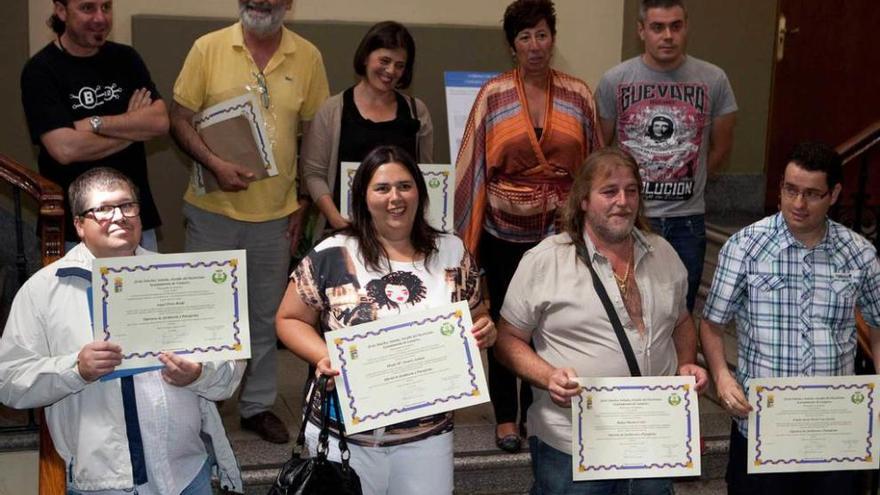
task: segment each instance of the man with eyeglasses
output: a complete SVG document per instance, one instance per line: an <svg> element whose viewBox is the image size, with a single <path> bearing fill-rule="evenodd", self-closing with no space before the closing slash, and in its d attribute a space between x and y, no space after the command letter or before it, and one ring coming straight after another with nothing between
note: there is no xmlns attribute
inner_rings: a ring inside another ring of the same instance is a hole
<svg viewBox="0 0 880 495"><path fill-rule="evenodd" d="M142 59L132 47L108 41L113 19L113 0L53 0L54 10L48 22L56 37L26 63L21 76L21 93L24 110L33 143L39 147L38 165L41 174L66 189L77 176L92 168L106 165L122 171L138 186L142 196L143 245L153 251L157 250L156 228L162 224L149 185L144 142L166 135L169 123L166 107ZM65 239L68 250L78 242L68 203L66 217Z"/></svg>
<svg viewBox="0 0 880 495"><path fill-rule="evenodd" d="M747 475L747 416L751 410L746 392L750 378L853 375L857 343L854 308L860 308L865 321L869 325L875 368L880 370L880 266L875 248L863 237L827 217L828 211L841 195L841 158L831 147L816 143L803 143L796 146L785 169L781 187L780 212L748 226L730 238L722 248L710 293L703 312L702 349L708 361L719 398L733 418L727 479L729 494L799 494L857 493L859 479L856 471ZM727 368L722 329L734 318L737 326L738 362L735 376Z"/></svg>
<svg viewBox="0 0 880 495"><path fill-rule="evenodd" d="M731 86L724 71L715 65L687 54L688 16L683 0L641 0L637 30L644 45L644 52L608 70L601 79L596 89L596 103L605 144L614 142L637 159L643 178L642 194L646 215L652 229L671 244L685 265L688 273L687 308L693 311L702 274L706 247L705 222L705 194L707 178L722 167L731 149L737 106Z"/></svg>
<svg viewBox="0 0 880 495"><path fill-rule="evenodd" d="M80 243L59 260L38 271L20 289L13 302L0 343L0 402L15 408L45 407L47 424L56 449L66 466L67 494L119 495L134 493L146 494L211 493L211 471L216 464L221 487L243 493L241 477L214 401L227 399L234 391L244 371L244 362L225 361L199 364L169 352L159 356L165 368L129 376L105 379L121 363L123 348L109 341L95 340L92 328L91 303L92 299L91 270L95 258L152 254L138 245L141 237L140 205L135 185L125 176L112 168L100 167L88 171L72 182L69 195Z"/></svg>
<svg viewBox="0 0 880 495"><path fill-rule="evenodd" d="M306 199L297 197L296 139L330 93L321 55L314 45L283 26L284 15L292 8L292 0L239 0L239 23L200 37L190 50L175 84L171 118L172 133L180 148L216 177L221 190L199 195L192 186L186 191L183 211L186 221L186 251L241 249L247 250L250 324L252 354L239 398L239 409L242 427L255 432L265 441L284 444L290 439L286 427L271 410L276 400L276 339L274 316L285 288L291 247L298 239ZM243 164L226 161L211 150L193 127L192 118L198 111L249 92L260 102L279 175L259 180Z"/></svg>

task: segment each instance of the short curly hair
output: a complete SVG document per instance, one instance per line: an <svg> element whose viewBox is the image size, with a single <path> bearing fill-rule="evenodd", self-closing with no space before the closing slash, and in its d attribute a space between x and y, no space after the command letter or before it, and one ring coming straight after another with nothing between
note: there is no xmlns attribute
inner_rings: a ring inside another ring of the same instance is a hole
<svg viewBox="0 0 880 495"><path fill-rule="evenodd" d="M509 46L513 47L516 35L523 30L535 27L542 20L546 21L552 35L555 37L556 33L556 15L554 3L550 0L516 0L507 7L504 14L503 23L503 27Z"/></svg>

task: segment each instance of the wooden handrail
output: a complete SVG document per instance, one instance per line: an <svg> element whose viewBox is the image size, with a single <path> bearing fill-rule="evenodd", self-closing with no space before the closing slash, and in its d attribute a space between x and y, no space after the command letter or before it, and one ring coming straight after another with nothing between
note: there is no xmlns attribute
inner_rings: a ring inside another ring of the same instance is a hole
<svg viewBox="0 0 880 495"><path fill-rule="evenodd" d="M41 240L41 262L44 266L58 259L63 255L64 245L64 197L63 190L55 183L46 179L36 172L22 165L6 155L0 154L0 179L23 191L39 203L39 236Z"/></svg>
<svg viewBox="0 0 880 495"><path fill-rule="evenodd" d="M835 148L837 152L841 155L844 165L845 164L861 156L870 150L880 145L880 120L877 120ZM870 329L862 317L861 313L857 311L856 320L858 343L864 353L869 359L873 359L873 354L870 343Z"/></svg>
<svg viewBox="0 0 880 495"><path fill-rule="evenodd" d="M877 120L836 147L836 151L841 155L844 164L858 157L880 143L880 120Z"/></svg>
<svg viewBox="0 0 880 495"><path fill-rule="evenodd" d="M64 252L64 197L62 188L53 182L46 179L36 172L22 165L6 155L0 154L0 179L8 183L13 187L23 191L39 204L39 233L41 242L40 253L42 266L44 266L60 258ZM66 494L64 463L55 449L47 427L44 413L41 409L38 414L40 419L39 450L39 495L62 495Z"/></svg>

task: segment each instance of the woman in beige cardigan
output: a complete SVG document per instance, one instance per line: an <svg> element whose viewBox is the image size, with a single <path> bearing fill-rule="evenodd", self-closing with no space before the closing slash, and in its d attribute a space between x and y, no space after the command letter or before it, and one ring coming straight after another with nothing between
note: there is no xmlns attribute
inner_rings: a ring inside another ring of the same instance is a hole
<svg viewBox="0 0 880 495"><path fill-rule="evenodd" d="M412 80L415 55L415 46L412 36L402 24L392 21L383 21L371 27L362 40L354 56L354 69L361 79L356 85L328 99L317 112L304 139L300 161L303 179L309 194L322 215L314 231L317 235L324 231L325 219L333 230L348 226L348 220L340 214L340 163L344 161L360 162L374 148L380 145L396 145L404 149L421 163L431 163L433 156L433 128L430 115L423 101L402 94L398 90L407 88Z"/></svg>

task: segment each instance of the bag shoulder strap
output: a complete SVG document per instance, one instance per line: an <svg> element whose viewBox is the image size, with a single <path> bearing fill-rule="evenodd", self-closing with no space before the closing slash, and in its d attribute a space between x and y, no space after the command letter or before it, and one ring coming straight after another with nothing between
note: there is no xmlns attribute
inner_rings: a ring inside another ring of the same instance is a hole
<svg viewBox="0 0 880 495"><path fill-rule="evenodd" d="M590 272L594 288L602 303L607 313L620 345L628 365L631 376L636 377L642 376L633 350L628 339L615 309L612 304L608 295L591 262L586 247L581 244L576 243L578 256L588 268Z"/></svg>
<svg viewBox="0 0 880 495"><path fill-rule="evenodd" d="M325 394L322 428L322 434L329 435L329 421L331 402L334 408L335 414L338 419L338 432L339 436L338 445L343 463L346 467L348 464L349 452L346 439L346 435L344 422L341 409L340 401L335 391ZM336 396L334 400L329 399L334 395Z"/></svg>
<svg viewBox="0 0 880 495"><path fill-rule="evenodd" d="M305 434L306 427L311 416L313 400L316 392L319 388L323 390L325 389L328 378L326 376L322 376L316 381L312 379L312 388L306 398L306 406L301 427L296 440L295 445L301 448L304 446Z"/></svg>

